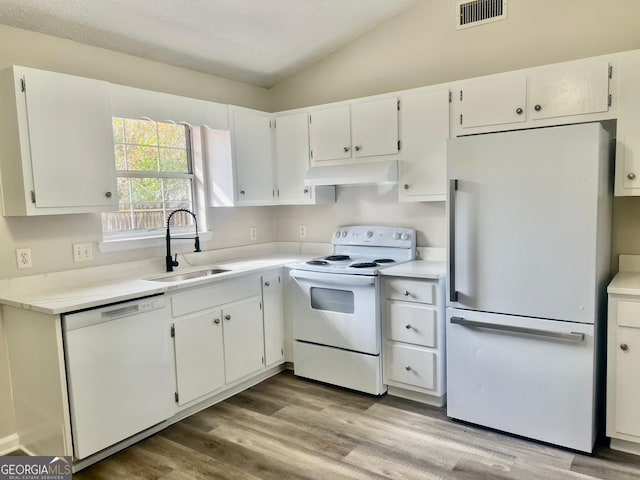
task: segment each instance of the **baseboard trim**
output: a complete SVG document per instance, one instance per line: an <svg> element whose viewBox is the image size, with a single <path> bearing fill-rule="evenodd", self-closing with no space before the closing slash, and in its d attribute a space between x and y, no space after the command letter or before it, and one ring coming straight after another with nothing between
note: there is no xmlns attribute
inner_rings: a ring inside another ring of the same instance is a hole
<svg viewBox="0 0 640 480"><path fill-rule="evenodd" d="M437 407L443 407L446 403L446 394L441 397L439 397L422 393L396 387L388 385L388 394L410 400L429 405Z"/></svg>
<svg viewBox="0 0 640 480"><path fill-rule="evenodd" d="M640 444L633 442L615 438L611 438L610 447L611 449L633 454L636 455L640 455Z"/></svg>
<svg viewBox="0 0 640 480"><path fill-rule="evenodd" d="M19 442L19 436L15 433L10 435L0 438L0 455L5 455L12 452L16 450L20 447Z"/></svg>

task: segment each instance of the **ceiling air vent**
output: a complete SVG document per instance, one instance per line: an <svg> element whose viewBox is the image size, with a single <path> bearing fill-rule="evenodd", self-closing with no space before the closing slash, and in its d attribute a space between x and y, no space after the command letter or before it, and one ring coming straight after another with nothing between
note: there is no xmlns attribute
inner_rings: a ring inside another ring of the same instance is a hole
<svg viewBox="0 0 640 480"><path fill-rule="evenodd" d="M507 0L464 0L456 2L456 5L458 14L457 29L467 28L484 24L500 20L506 18L507 8Z"/></svg>

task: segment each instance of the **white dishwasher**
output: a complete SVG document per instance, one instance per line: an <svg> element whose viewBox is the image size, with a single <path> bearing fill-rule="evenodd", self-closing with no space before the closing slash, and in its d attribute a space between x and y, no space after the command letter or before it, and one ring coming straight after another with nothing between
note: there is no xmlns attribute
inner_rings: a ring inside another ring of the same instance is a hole
<svg viewBox="0 0 640 480"><path fill-rule="evenodd" d="M171 362L170 357L169 310L164 296L155 296L65 315L63 319L67 376L71 415L74 455L77 459L82 459L163 421L172 416L174 412Z"/></svg>

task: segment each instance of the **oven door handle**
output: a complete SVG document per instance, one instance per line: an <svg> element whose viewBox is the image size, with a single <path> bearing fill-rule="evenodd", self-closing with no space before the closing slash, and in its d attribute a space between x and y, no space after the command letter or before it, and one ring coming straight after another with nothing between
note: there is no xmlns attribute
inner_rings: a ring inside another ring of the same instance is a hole
<svg viewBox="0 0 640 480"><path fill-rule="evenodd" d="M299 270L290 270L289 275L296 280L305 280L334 285L353 285L360 286L373 285L375 282L375 277L354 275L337 274L316 272Z"/></svg>

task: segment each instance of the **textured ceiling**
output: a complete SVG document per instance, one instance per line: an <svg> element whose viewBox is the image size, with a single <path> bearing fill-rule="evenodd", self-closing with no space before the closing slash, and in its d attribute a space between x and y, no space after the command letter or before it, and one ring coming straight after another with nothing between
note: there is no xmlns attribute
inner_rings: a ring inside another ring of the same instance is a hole
<svg viewBox="0 0 640 480"><path fill-rule="evenodd" d="M267 87L288 75L300 70L422 0L0 0L0 23L20 28L36 31L207 73Z"/></svg>

